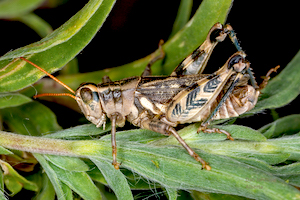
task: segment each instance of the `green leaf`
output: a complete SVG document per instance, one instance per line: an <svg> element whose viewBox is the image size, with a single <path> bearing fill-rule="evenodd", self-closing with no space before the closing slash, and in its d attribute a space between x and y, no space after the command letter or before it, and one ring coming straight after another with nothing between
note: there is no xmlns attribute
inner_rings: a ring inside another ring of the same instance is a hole
<svg viewBox="0 0 300 200"><path fill-rule="evenodd" d="M51 26L44 20L38 16L33 13L29 13L25 15L23 15L18 17L17 20L25 24L36 32L39 36L44 37L51 33L53 30Z"/></svg>
<svg viewBox="0 0 300 200"><path fill-rule="evenodd" d="M299 80L300 72L300 67L299 69L300 61L300 50L288 65L282 70L280 74L273 78L262 92L261 96L259 100L254 109L249 112L251 113L255 113L265 109L269 109L281 107L289 103L297 97L300 92L300 78Z"/></svg>
<svg viewBox="0 0 300 200"><path fill-rule="evenodd" d="M251 128L245 126L235 125L226 125L222 126L213 126L215 127L228 132L231 133L231 134L234 139L243 140L258 141L262 141L260 142L266 141L266 139L262 134L255 130Z"/></svg>
<svg viewBox="0 0 300 200"><path fill-rule="evenodd" d="M133 199L133 197L129 186L125 177L120 170L116 170L111 163L109 163L106 161L99 159L92 159L94 158L90 159L93 161L102 173L105 178L105 179L110 187L114 192L118 199L119 200L123 200L121 199L128 200Z"/></svg>
<svg viewBox="0 0 300 200"><path fill-rule="evenodd" d="M35 199L38 200L54 200L55 198L55 191L49 179L44 172L42 175L42 188L36 196Z"/></svg>
<svg viewBox="0 0 300 200"><path fill-rule="evenodd" d="M0 78L0 92L5 92L19 90L35 82L43 76L46 75L24 61L16 60L11 61L11 59L25 56L33 62L51 73L61 68L78 54L92 39L102 25L113 6L115 1L113 0L90 0L88 4L63 25L47 36L38 42L23 47L10 52L1 57L0 58Z"/></svg>
<svg viewBox="0 0 300 200"><path fill-rule="evenodd" d="M44 0L2 0L0 3L0 18L14 18L30 12L31 11L32 11L42 4Z"/></svg>
<svg viewBox="0 0 300 200"><path fill-rule="evenodd" d="M21 105L32 101L31 99L26 96L23 95L18 93L6 93L4 94L0 94L0 109L8 107L12 107Z"/></svg>
<svg viewBox="0 0 300 200"><path fill-rule="evenodd" d="M88 175L84 172L79 172L64 170L50 163L49 164L51 167L55 172L60 180L78 194L84 199L102 199L100 192L96 186L94 184Z"/></svg>
<svg viewBox="0 0 300 200"><path fill-rule="evenodd" d="M50 138L74 138L82 136L86 136L99 135L107 132L111 130L111 125L109 124L107 124L105 130L101 129L103 128L98 128L93 124L84 124L86 125L81 125L67 129L62 130L54 133L53 134L45 135L45 137Z"/></svg>
<svg viewBox="0 0 300 200"><path fill-rule="evenodd" d="M130 170L150 181L154 181L160 187L165 187L170 199L176 199L176 191L180 189L189 190L195 190L213 193L224 193L258 199L286 199L299 198L300 193L283 180L290 180L294 185L298 185L299 162L281 167L272 166L269 164L276 164L291 160L299 161L299 135L279 138L275 140L268 140L259 132L247 127L233 125L227 126L216 126L231 133L236 141L227 141L224 134L196 134L197 125L191 125L179 132L189 145L213 167L211 171L201 170L201 165L191 158L172 136L166 137L154 132L143 130L135 130L117 133L118 153L118 160L126 170L113 171L113 167L110 163L112 158L111 153L110 135L105 136L98 140L59 140L25 136L6 135L7 133L0 131L0 144L8 148L24 149L34 152L40 151L53 154L89 157L100 162L102 173L98 171L99 179L105 177L115 192L120 197L121 186L128 187L126 180L121 173ZM0 71L0 90L7 91L18 89L6 87L5 84L21 84L17 88L21 88L34 82L43 75L30 66L18 61L8 64L12 59L21 55L28 55L32 61L46 69L49 63L49 71L55 71L77 54L91 39L85 39L85 34L92 38L100 26L95 15L102 13L102 24L114 1L104 0L101 5L92 0L82 13L86 14L83 20L74 17L55 33L42 40L43 43L36 43L7 54L0 63L4 67ZM224 22L231 2L223 1L205 0L192 20L180 31L164 45L167 56L162 69L163 62L158 62L154 67L154 73L168 74L183 58L194 50L203 40L212 24L218 21ZM80 166L79 170L75 167L82 164L81 159L47 156L48 161L37 153L37 157L51 180L58 195L58 199L72 199L72 193L71 188L85 198L97 197L98 193L90 178L90 173L85 172L87 165ZM102 75L107 74L113 79L120 79L126 76L139 75L151 57L148 57L113 70L69 76L61 76L70 81L76 79L71 86L75 88L83 81L93 81L98 82ZM258 110L285 104L290 101L298 95L299 85L294 87L289 91L288 98L284 100L285 90L290 90L286 86L279 91L274 93L267 87L262 97L263 104L258 103ZM85 125L48 135L52 138L66 138L77 139L85 136L98 134L103 131L93 125ZM276 135L289 130L297 131L297 120L293 122L296 128L286 126L288 119L281 119L261 130L267 130L266 136ZM284 78L272 80L276 82L284 82L289 73L285 72ZM123 178L119 186L117 181L113 181L114 177ZM89 193L84 186L91 186L93 195ZM79 27L76 31L70 24L75 24L79 22ZM216 199L221 196L211 194L208 198ZM290 80L289 84L298 84L298 80ZM293 64L293 69L297 73L297 62ZM109 2L104 7L100 8L105 2ZM70 33L66 31L66 27L71 29ZM22 77L28 74L26 81ZM124 189L128 195L129 188ZM87 10L96 12L90 14ZM126 66L126 72L121 73ZM101 6L96 8L90 5ZM52 62L49 57L54 58ZM103 163L102 159L108 161ZM54 52L59 52L57 56ZM14 136L14 140L9 139Z"/></svg>
<svg viewBox="0 0 300 200"><path fill-rule="evenodd" d="M271 138L280 136L281 135L289 135L297 133L300 131L300 114L296 114L294 115L290 115L279 119L260 128L258 131L262 132L267 138Z"/></svg>
<svg viewBox="0 0 300 200"><path fill-rule="evenodd" d="M131 172L131 171L126 169L122 169L122 172L126 178L128 182L131 189L134 190L147 190L151 189L151 184L150 186L148 180L141 178L137 178L137 174ZM93 180L108 186L108 184L103 175L97 167L93 165L93 166L94 167L90 166L91 170L89 171L87 171L87 173ZM155 184L156 188L159 188L160 186L159 184Z"/></svg>
<svg viewBox="0 0 300 200"><path fill-rule="evenodd" d="M194 200L196 199L192 198L190 189L189 191L179 190L178 191L178 195L177 200Z"/></svg>
<svg viewBox="0 0 300 200"><path fill-rule="evenodd" d="M22 134L35 136L44 134L61 129L56 120L56 116L54 114L50 109L43 105L35 101L36 102L30 102L17 107L13 107L2 109L0 111L4 122L14 131Z"/></svg>
<svg viewBox="0 0 300 200"><path fill-rule="evenodd" d="M281 172L287 175L287 170L284 168L265 170L267 168L260 169L260 166L266 166L266 162L273 157L274 154L291 155L287 159L295 160L299 160L300 136L289 136L260 142L254 141L222 141L209 140L201 142L192 142L193 140L187 142L200 156L210 164L213 170L201 170L201 165L192 158L179 144L155 146L153 142L149 144L143 144L136 142L117 142L118 150L118 162L122 163L121 167L124 167L146 178L159 184L164 187L188 190L195 190L214 193L224 193L258 199L266 198L273 199L290 199L295 198L300 195L300 192L292 187L282 180L272 175L270 171L277 175ZM50 139L11 134L0 131L0 144L5 147L10 148L26 149L28 151L39 152L51 152L47 149L55 147L55 151L52 150L51 153L75 156L88 157L95 159L103 159L111 162L112 158L111 151L111 142L107 140L85 140L77 141ZM86 177L83 172L72 172L68 173L64 170L60 169L49 163L52 170L55 168L55 173L60 174L54 176L64 180L61 180L74 190L75 186L70 186L71 182L75 181L79 181L77 175ZM251 158L246 161L258 162L261 157L256 156L260 154L265 155L265 164L251 166L231 158L229 156L246 159ZM295 173L299 173L299 166L293 165L288 168ZM42 162L42 165L51 180L50 176ZM51 181L55 187L55 182ZM40 159L37 160L41 163Z"/></svg>
<svg viewBox="0 0 300 200"><path fill-rule="evenodd" d="M269 164L276 164L284 161L289 158L290 154L282 154L279 148L267 142L265 137L257 131L247 127L235 125L219 126L213 126L229 132L236 141L232 141L226 140L226 134L210 133L212 134L204 133L197 133L198 126L194 124L179 131L179 133L186 142L190 147L196 148L215 154L221 155L225 155L237 159L257 167L256 161L263 161ZM178 141L172 136L163 139L155 141L149 144L162 146L169 145L179 145ZM250 158L250 161L247 159Z"/></svg>
<svg viewBox="0 0 300 200"><path fill-rule="evenodd" d="M0 160L0 164L4 173L4 182L9 191L11 191L13 195L17 194L22 188L33 191L38 191L38 186L33 182L29 181L22 176L8 163L4 161Z"/></svg>
<svg viewBox="0 0 300 200"><path fill-rule="evenodd" d="M191 0L181 0L180 3L177 15L175 21L173 25L173 27L172 31L170 35L170 38L174 36L177 32L181 30L188 21L190 17L192 9L193 1Z"/></svg>
<svg viewBox="0 0 300 200"><path fill-rule="evenodd" d="M101 199L101 196L99 191L93 183L87 174L83 172L80 172L65 170L50 163L42 156L38 154L34 154L34 155L43 167L51 181L53 185L59 199L69 199L70 196L67 195L66 197L61 195L66 191L68 193L69 189L67 188L70 188L77 193L82 197L85 199ZM52 156L52 161L54 160Z"/></svg>
<svg viewBox="0 0 300 200"><path fill-rule="evenodd" d="M294 186L299 187L300 187L300 175L293 175L291 176L286 176L280 177L283 179L288 183Z"/></svg>
<svg viewBox="0 0 300 200"><path fill-rule="evenodd" d="M9 198L6 198L4 191L4 175L2 170L0 170L0 200L6 200Z"/></svg>
<svg viewBox="0 0 300 200"><path fill-rule="evenodd" d="M282 137L278 139L271 139L269 140L272 145L276 146L276 149L280 149L281 152L285 153L289 153L290 155L289 159L292 160L300 161L300 149L299 151L300 145L300 134L296 134L294 135Z"/></svg>
<svg viewBox="0 0 300 200"><path fill-rule="evenodd" d="M200 146L196 146L202 149L204 145L210 143L210 145L213 143L217 143L220 141L226 140L224 143L224 144L227 142L231 143L230 142L225 139L228 137L224 134L220 134L212 133L213 134L206 133L200 132L202 133L197 133L197 129L199 128L199 124L192 124L178 131L182 138L189 144L202 145ZM248 127L236 125L226 125L222 126L212 126L223 130L228 131L231 135L236 141L243 140L255 141L260 142L266 141L266 138L260 133ZM179 144L176 138L172 136L168 137L165 137L165 139L157 140L152 142L151 144L158 145L170 145ZM226 151L226 149L215 149L222 151Z"/></svg>
<svg viewBox="0 0 300 200"><path fill-rule="evenodd" d="M53 186L56 193L57 197L58 200L63 200L74 199L72 198L67 198L71 196L65 194L69 194L70 189L63 184L59 179L58 176L55 171L49 164L43 156L39 154L34 154L34 156L38 161L41 165L45 171Z"/></svg>
<svg viewBox="0 0 300 200"><path fill-rule="evenodd" d="M209 162L212 168L212 171L201 170L201 165L188 155L184 149L180 148L163 147L159 148L148 145L136 144L119 144L118 149L118 160L122 163L122 167L128 168L142 176L166 187L189 190L191 189L208 192L231 193L231 194L258 199L266 198L275 199L287 199L296 198L300 193L292 187L287 185L284 181L261 170L236 161L227 157L215 155L210 155L206 153L197 151L205 160ZM111 154L109 146L102 144L98 156L111 160ZM159 164L159 168L156 167L151 160L156 160ZM92 148L95 150L95 146Z"/></svg>
<svg viewBox="0 0 300 200"><path fill-rule="evenodd" d="M131 130L123 131L119 131L116 137L116 140L122 142L132 142L143 143L147 143L158 140L159 139L166 138L166 136L156 132L144 129L133 129ZM111 139L111 135L106 135L102 137L101 140L106 140L110 141Z"/></svg>
<svg viewBox="0 0 300 200"><path fill-rule="evenodd" d="M249 198L246 198L238 196L223 194L209 193L205 193L196 191L192 191L191 193L193 197L193 200L200 200L204 199L215 200L224 200L228 199L233 200L246 200Z"/></svg>
<svg viewBox="0 0 300 200"><path fill-rule="evenodd" d="M177 191L177 189L173 188L169 188L167 187L165 188L166 190L168 195L168 199L171 200L176 200L177 198L177 194L178 196Z"/></svg>
<svg viewBox="0 0 300 200"><path fill-rule="evenodd" d="M74 157L61 156L49 155L44 155L45 158L53 164L60 168L61 168L68 171L84 172L89 170L89 168L81 159Z"/></svg>
<svg viewBox="0 0 300 200"><path fill-rule="evenodd" d="M274 166L272 166L272 171L270 172L278 176L282 176L295 175L300 175L300 162L294 162L294 163L278 167Z"/></svg>
<svg viewBox="0 0 300 200"><path fill-rule="evenodd" d="M208 0L204 0L191 20L176 34L163 45L163 48L166 54L164 61L158 61L151 67L153 74L168 74L186 57L197 47L204 41L210 28L217 22L224 23L231 6L232 0L220 0L216 1ZM73 88L77 88L82 82L91 82L98 83L105 74L113 80L119 80L126 77L135 76L139 76L153 56L149 55L149 56L125 65L115 68L87 73L83 73L69 76L58 76L59 79ZM156 52L158 55L159 51Z"/></svg>
<svg viewBox="0 0 300 200"><path fill-rule="evenodd" d="M62 189L64 193L65 197L66 200L73 200L74 198L73 197L73 193L70 187L65 184L62 182L61 183Z"/></svg>
<svg viewBox="0 0 300 200"><path fill-rule="evenodd" d="M78 60L75 58L73 59L65 65L65 66L60 72L59 70L59 74L66 74L70 75L71 74L75 74L79 73L79 71Z"/></svg>
<svg viewBox="0 0 300 200"><path fill-rule="evenodd" d="M12 152L0 146L0 154L4 155L13 154Z"/></svg>

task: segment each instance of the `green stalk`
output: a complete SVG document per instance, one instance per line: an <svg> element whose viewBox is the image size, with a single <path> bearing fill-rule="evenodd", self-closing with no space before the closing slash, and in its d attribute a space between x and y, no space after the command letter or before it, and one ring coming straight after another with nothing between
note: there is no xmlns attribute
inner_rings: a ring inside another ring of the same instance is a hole
<svg viewBox="0 0 300 200"><path fill-rule="evenodd" d="M0 131L0 145L4 147L9 149L13 149L30 152L33 153L50 154L57 155L62 155L77 156L72 150L71 146L74 141L70 141L57 139L51 139L39 137L21 135L17 134L15 134L3 131Z"/></svg>
<svg viewBox="0 0 300 200"><path fill-rule="evenodd" d="M66 156L80 157L97 156L102 157L101 151L109 160L111 153L111 147L109 142L100 140L71 140L53 139L42 137L29 136L16 134L3 131L0 131L0 146L10 149L12 149L24 151L34 153L46 154Z"/></svg>
<svg viewBox="0 0 300 200"><path fill-rule="evenodd" d="M277 175L286 175L281 168L265 171L267 167L262 168L257 162L261 162L264 157L276 156L276 154L286 154L287 158L294 160L299 159L300 140L300 136L288 137L284 137L274 140L260 141L247 141L249 149L231 149L231 152L241 153L235 159L227 156L208 153L217 146L212 145L207 147L206 152L199 150L198 147L194 148L199 155L210 164L213 170L201 170L201 164L197 162L191 157L186 152L181 146L177 146L146 144L132 141L124 140L120 141L118 137L122 137L122 133L117 134L118 156L118 162L122 163L122 167L129 169L140 175L165 187L219 193L227 193L256 199L297 199L300 195L299 191L293 187L287 184L284 180L272 175L275 171ZM98 163L104 160L112 161L112 154L110 140L105 137L99 140L70 140L52 139L41 137L26 136L0 131L0 145L7 148L20 150L35 153L82 157L89 158L94 162ZM299 174L298 166L294 166L289 166L290 170L293 167L293 174ZM272 147L266 152L265 148L268 143ZM258 156L254 155L253 151L261 152ZM200 136L194 132L191 136L198 137ZM225 142L220 140L214 142L221 144ZM248 156L254 156L258 158L252 159ZM267 158L263 166L267 166ZM111 166L109 170L116 170ZM219 148L227 148L220 145ZM106 174L112 174L108 170Z"/></svg>

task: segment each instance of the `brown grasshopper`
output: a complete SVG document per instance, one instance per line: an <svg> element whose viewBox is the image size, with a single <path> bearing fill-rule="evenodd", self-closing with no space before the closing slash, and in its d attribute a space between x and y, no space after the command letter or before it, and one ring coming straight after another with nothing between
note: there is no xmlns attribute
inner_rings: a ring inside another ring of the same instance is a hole
<svg viewBox="0 0 300 200"><path fill-rule="evenodd" d="M126 120L139 127L157 132L166 135L173 135L182 145L194 159L202 164L202 168L209 170L212 168L205 161L187 145L174 128L179 124L203 121L199 130L206 132L212 132L225 133L228 139L234 140L228 132L214 128L210 130L207 126L210 120L228 118L242 114L254 107L260 92L260 88L257 89L256 83L249 67L249 62L245 60L246 56L241 50L232 55L222 67L214 73L207 75L202 73L211 54L217 43L223 41L228 34L235 45L239 47L234 33L229 25L223 26L217 22L212 28L203 44L199 47L181 63L177 66L170 76L166 77L160 76L151 76L151 66L154 61L163 57L162 45L160 44L161 55L156 57L149 62L141 77L132 77L116 81L112 81L106 76L102 78L103 82L97 85L92 83L84 83L80 85L76 92L44 70L30 61L24 58L20 58L39 69L73 93L74 95L67 93L55 94L49 93L36 95L35 98L43 96L69 96L75 99L87 119L98 127L105 126L106 121L106 117L110 118L112 125L111 136L113 163L114 167L118 170L120 165L117 161L116 132L116 125L120 127L124 126ZM253 85L248 85L249 78Z"/></svg>

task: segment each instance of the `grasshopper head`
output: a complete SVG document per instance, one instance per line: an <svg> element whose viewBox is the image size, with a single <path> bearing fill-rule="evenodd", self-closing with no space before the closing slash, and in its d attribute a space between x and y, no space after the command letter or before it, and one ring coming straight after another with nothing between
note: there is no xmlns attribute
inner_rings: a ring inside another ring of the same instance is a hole
<svg viewBox="0 0 300 200"><path fill-rule="evenodd" d="M105 122L106 121L106 117L102 109L101 103L99 98L99 94L96 85L92 83L84 83L79 86L75 93L76 100L81 110L84 114L86 118L98 127L102 126Z"/></svg>

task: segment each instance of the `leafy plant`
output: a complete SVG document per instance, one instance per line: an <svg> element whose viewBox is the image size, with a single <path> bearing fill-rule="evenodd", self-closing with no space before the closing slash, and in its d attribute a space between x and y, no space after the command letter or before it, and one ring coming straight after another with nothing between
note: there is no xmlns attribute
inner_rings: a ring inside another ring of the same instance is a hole
<svg viewBox="0 0 300 200"><path fill-rule="evenodd" d="M227 141L225 135L215 134L196 134L198 124L192 124L178 131L185 141L210 163L212 171L201 170L201 165L191 158L172 136L168 137L146 130L136 129L117 132L118 160L122 162L121 170L115 170L111 163L112 157L109 130L109 125L104 131L91 124L83 124L72 128L62 129L57 123L55 114L44 105L30 98L34 93L30 85L36 83L34 87L40 92L48 92L53 89L53 85L49 87L46 80L37 81L46 75L17 58L26 57L50 73L57 71L67 64L69 68L77 67L73 59L92 39L101 27L114 4L115 0L91 0L81 10L64 24L38 42L19 48L0 57L0 113L4 129L0 132L1 158L0 163L2 170L0 174L1 199L29 190L34 192L34 199L69 199L99 199L103 198L132 199L136 190L160 190L170 199L198 199L207 198L211 199L228 198L243 199L247 198L262 199L300 199L300 171L299 158L300 144L299 125L300 115L293 115L281 118L256 130L241 125L217 125L221 128L231 133L235 141ZM167 56L165 60L156 62L153 68L153 74L161 74L163 69L167 74L184 58L203 42L210 27L217 22L224 23L232 3L230 0L204 0L190 21L186 22L191 11L189 1L182 1L172 35L163 47ZM296 98L300 89L300 53L298 53L290 63L268 84L255 108L246 115L251 115L266 109L272 109L284 106ZM63 73L57 77L72 88L76 88L81 82L98 82L100 77L107 75L114 80L140 74L151 58L150 55L139 60L116 68L87 73L76 73L64 74L72 70ZM0 17L19 19L31 16L27 22L38 18L32 12L42 1L32 0L19 7L20 0L0 2ZM42 25L37 28L43 36L49 27L41 20ZM115 194L108 193L104 187L110 187ZM1 4L14 9L1 9ZM69 100L61 100L70 106Z"/></svg>

